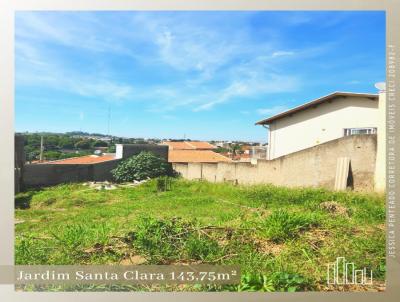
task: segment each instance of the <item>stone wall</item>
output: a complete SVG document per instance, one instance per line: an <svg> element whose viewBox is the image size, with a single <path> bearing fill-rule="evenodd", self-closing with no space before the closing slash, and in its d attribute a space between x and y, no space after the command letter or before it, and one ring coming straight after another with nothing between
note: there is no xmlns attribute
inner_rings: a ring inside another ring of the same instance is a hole
<svg viewBox="0 0 400 302"><path fill-rule="evenodd" d="M330 189L334 188L337 160L340 157L349 157L351 162L351 170L354 189L360 191L374 191L374 179L376 156L376 148L377 140L376 135L355 135L341 138L300 151L272 160L258 160L256 165L249 163L227 163L207 164L201 163L173 164L174 169L188 179L203 179L212 182L221 182L226 181L241 184L251 184L268 183L280 186L297 187L324 187Z"/></svg>

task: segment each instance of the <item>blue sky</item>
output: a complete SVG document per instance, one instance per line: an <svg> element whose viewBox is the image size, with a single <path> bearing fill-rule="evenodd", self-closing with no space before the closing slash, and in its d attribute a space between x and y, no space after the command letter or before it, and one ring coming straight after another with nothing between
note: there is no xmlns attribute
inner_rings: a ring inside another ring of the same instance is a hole
<svg viewBox="0 0 400 302"><path fill-rule="evenodd" d="M267 141L266 129L253 124L259 120L334 91L375 92L374 83L385 80L385 12L266 12L17 12L15 20L15 61L16 65L15 122L16 131L42 131L63 132L77 130L90 132L107 133L108 108L112 108L110 134L128 137L187 138L202 140L220 139L231 140Z"/></svg>

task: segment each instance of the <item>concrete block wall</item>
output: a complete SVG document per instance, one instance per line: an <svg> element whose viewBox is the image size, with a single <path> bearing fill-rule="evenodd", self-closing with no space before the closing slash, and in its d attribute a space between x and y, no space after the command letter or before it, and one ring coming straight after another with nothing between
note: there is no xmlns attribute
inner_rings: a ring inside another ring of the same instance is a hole
<svg viewBox="0 0 400 302"><path fill-rule="evenodd" d="M143 151L153 152L156 155L168 160L168 146L164 146L145 144L121 144L117 146L117 155L120 154L120 158L113 160L92 164L37 164L32 164L24 165L22 176L22 183L26 186L48 186L63 183L91 181L113 181L111 170L117 167L118 163L122 160L138 154Z"/></svg>
<svg viewBox="0 0 400 302"><path fill-rule="evenodd" d="M187 179L202 179L212 182L222 182L227 181L242 184L248 184L269 183L282 186L296 187L300 186L323 187L333 189L335 178L337 159L341 157L350 157L355 190L370 191L374 190L374 182L377 144L376 135L359 135L357 136L350 136L335 140L272 160L258 160L257 164L245 163L219 163L215 164L203 163L173 164L174 169ZM115 168L121 159L93 164L64 165L60 164L32 164L23 166L23 183L27 186L35 186L54 185L69 182L96 181L112 180L111 170ZM167 159L168 155L168 147L152 145L124 145L124 158L137 154L144 150L152 152Z"/></svg>
<svg viewBox="0 0 400 302"><path fill-rule="evenodd" d="M112 160L100 163L94 164L93 165L93 181L112 181L113 177L111 173L111 170L115 169L118 165L118 163L122 160L117 159L116 160Z"/></svg>
<svg viewBox="0 0 400 302"><path fill-rule="evenodd" d="M113 160L104 162L92 164L29 164L24 166L23 181L24 185L28 187L33 186L48 186L63 183L91 181L111 181L112 179L111 170L117 167L120 160Z"/></svg>
<svg viewBox="0 0 400 302"><path fill-rule="evenodd" d="M193 163L189 165L188 164L187 173L188 179L192 180L195 179L201 179L202 177L202 165L204 164L198 163Z"/></svg>
<svg viewBox="0 0 400 302"><path fill-rule="evenodd" d="M24 139L23 136L19 135L15 135L14 140L14 189L15 193L16 193L20 192L23 188L22 178L23 168L25 161L24 143Z"/></svg>
<svg viewBox="0 0 400 302"><path fill-rule="evenodd" d="M87 181L93 179L93 165L87 164L70 164L66 165L58 164L29 164L24 166L23 180L24 186L45 186L54 185L62 183Z"/></svg>
<svg viewBox="0 0 400 302"><path fill-rule="evenodd" d="M216 182L216 179L218 166L214 164L206 163L204 164L202 164L202 179L204 179L210 182Z"/></svg>
<svg viewBox="0 0 400 302"><path fill-rule="evenodd" d="M345 137L328 142L272 160L258 160L257 164L253 165L250 163L228 163L204 164L200 163L174 164L173 168L185 178L190 179L203 179L212 182L222 182L227 181L242 184L251 184L268 183L280 186L297 187L324 187L330 189L334 188L337 160L340 157L349 157L351 161L351 167L353 178L353 185L355 190L362 191L374 191L374 183L377 139L375 135L355 135Z"/></svg>
<svg viewBox="0 0 400 302"><path fill-rule="evenodd" d="M188 179L188 164L172 164L174 170L180 174L183 178Z"/></svg>

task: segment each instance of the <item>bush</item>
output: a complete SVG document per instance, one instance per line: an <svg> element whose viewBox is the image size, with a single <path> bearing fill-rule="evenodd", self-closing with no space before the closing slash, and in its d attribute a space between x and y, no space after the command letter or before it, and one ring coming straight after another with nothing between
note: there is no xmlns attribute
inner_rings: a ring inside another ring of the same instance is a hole
<svg viewBox="0 0 400 302"><path fill-rule="evenodd" d="M163 159L149 152L141 152L141 153L128 159L123 161L118 165L116 169L112 170L111 172L114 178L117 182L121 182L138 181L144 180L148 178L155 178L161 176L172 175L172 168L170 164Z"/></svg>
<svg viewBox="0 0 400 302"><path fill-rule="evenodd" d="M214 260L220 257L222 251L217 242L217 241L204 237L200 237L192 235L186 242L185 247L188 259L206 261Z"/></svg>
<svg viewBox="0 0 400 302"><path fill-rule="evenodd" d="M52 248L48 245L44 245L41 241L36 239L31 235L24 238L16 237L15 254L15 263L18 265L41 265L48 264L52 253L51 252Z"/></svg>
<svg viewBox="0 0 400 302"><path fill-rule="evenodd" d="M171 178L167 176L165 176L157 178L156 183L157 187L157 191L159 192L163 192L170 191L172 187L172 182Z"/></svg>
<svg viewBox="0 0 400 302"><path fill-rule="evenodd" d="M286 292L290 292L303 291L311 289L312 287L309 280L301 275L294 273L278 272L276 272L272 274L271 278L275 291Z"/></svg>
<svg viewBox="0 0 400 302"><path fill-rule="evenodd" d="M255 274L245 273L247 274L242 274L240 284L237 286L233 286L233 290L236 290L240 292L253 292L257 291L268 292L272 292L276 289L273 287L272 280L267 279L267 276L260 273Z"/></svg>
<svg viewBox="0 0 400 302"><path fill-rule="evenodd" d="M285 210L277 210L272 213L264 222L265 229L263 232L266 236L268 238L273 241L278 243L296 237L300 231L307 230L313 226L318 225L319 220L317 215L309 213L291 213Z"/></svg>
<svg viewBox="0 0 400 302"><path fill-rule="evenodd" d="M174 218L169 220L160 220L150 217L142 217L138 222L136 231L132 234L134 247L138 249L142 253L146 255L150 262L155 263L159 263L168 262L172 260L176 260L180 258L180 251L183 249L184 245L190 234L189 229L193 226L189 223L185 222L178 218Z"/></svg>
<svg viewBox="0 0 400 302"><path fill-rule="evenodd" d="M163 264L170 263L174 261L194 261L198 260L205 261L212 261L219 258L223 255L223 251L219 246L216 240L210 238L203 234L198 232L196 221L185 221L178 217L169 219L159 219L151 217L142 217L138 221L136 231L128 234L128 238L139 253L144 254L150 263L155 264Z"/></svg>
<svg viewBox="0 0 400 302"><path fill-rule="evenodd" d="M299 274L293 273L279 272L275 272L270 275L265 275L261 273L254 274L248 273L242 274L240 283L238 286L234 286L230 289L236 290L240 292L254 291L273 292L291 292L302 291L312 289L312 287L309 280Z"/></svg>

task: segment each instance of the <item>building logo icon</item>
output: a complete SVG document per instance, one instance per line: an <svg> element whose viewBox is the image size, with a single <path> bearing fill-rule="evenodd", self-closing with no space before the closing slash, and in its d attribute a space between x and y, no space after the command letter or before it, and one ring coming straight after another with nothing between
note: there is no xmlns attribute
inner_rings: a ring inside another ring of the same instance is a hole
<svg viewBox="0 0 400 302"><path fill-rule="evenodd" d="M367 276L367 268L360 269L356 269L355 264L351 262L346 262L345 257L337 257L335 262L327 264L327 284L337 285L356 284L369 285L373 285L373 274L372 269Z"/></svg>

